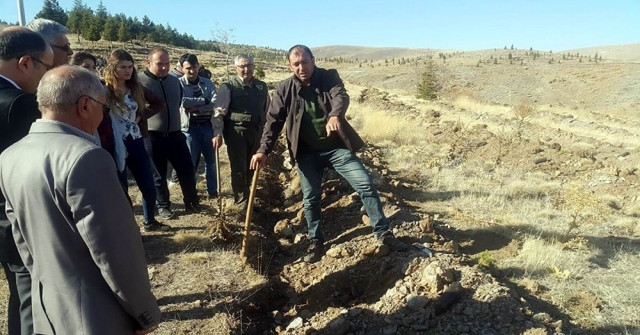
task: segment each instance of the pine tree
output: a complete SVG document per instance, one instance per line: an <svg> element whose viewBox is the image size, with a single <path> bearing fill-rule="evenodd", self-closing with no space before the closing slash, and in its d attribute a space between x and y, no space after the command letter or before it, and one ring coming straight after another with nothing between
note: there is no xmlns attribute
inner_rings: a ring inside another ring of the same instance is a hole
<svg viewBox="0 0 640 335"><path fill-rule="evenodd" d="M82 34L83 22L83 16L87 7L83 4L82 0L75 0L72 9L68 14L67 27L72 33L78 34L78 43L80 40L80 35Z"/></svg>
<svg viewBox="0 0 640 335"><path fill-rule="evenodd" d="M66 26L68 18L67 14L59 5L57 0L45 0L42 9L36 14L34 18L42 18L52 20Z"/></svg>
<svg viewBox="0 0 640 335"><path fill-rule="evenodd" d="M436 67L434 61L429 61L424 71L420 73L418 79L416 97L420 99L431 100L437 99L440 88L436 72Z"/></svg>
<svg viewBox="0 0 640 335"><path fill-rule="evenodd" d="M102 0L101 0L97 8L95 15L97 19L95 23L98 30L100 32L104 31L104 26L105 26L108 15L106 7L103 5Z"/></svg>
<svg viewBox="0 0 640 335"><path fill-rule="evenodd" d="M129 23L127 19L120 21L120 24L117 35L118 35L118 41L123 42L127 42L131 40L132 38L130 21Z"/></svg>
<svg viewBox="0 0 640 335"><path fill-rule="evenodd" d="M97 16L93 16L95 17L92 17L88 26L88 27L84 28L83 34L83 38L90 41L94 42L100 40L101 36L101 31L99 27L99 19Z"/></svg>
<svg viewBox="0 0 640 335"><path fill-rule="evenodd" d="M102 35L102 38L107 41L113 42L118 40L118 35L119 23L115 16L108 16L106 21Z"/></svg>

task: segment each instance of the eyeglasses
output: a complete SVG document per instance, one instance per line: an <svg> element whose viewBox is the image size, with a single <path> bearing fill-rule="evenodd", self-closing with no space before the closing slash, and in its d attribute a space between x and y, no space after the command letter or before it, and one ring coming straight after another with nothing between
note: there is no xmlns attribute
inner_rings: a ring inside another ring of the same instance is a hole
<svg viewBox="0 0 640 335"><path fill-rule="evenodd" d="M93 97L86 95L84 95L80 97L76 103L76 104L83 98L81 97L86 97L101 105L103 110L103 113L107 113L111 108L111 106L105 103L102 103L96 99L92 98Z"/></svg>
<svg viewBox="0 0 640 335"><path fill-rule="evenodd" d="M38 63L44 66L47 70L48 71L55 67L53 65L49 65L34 57L31 57L31 58L33 61Z"/></svg>
<svg viewBox="0 0 640 335"><path fill-rule="evenodd" d="M250 68L254 66L254 64L247 64L243 65L235 65L239 68L246 69L246 68Z"/></svg>
<svg viewBox="0 0 640 335"><path fill-rule="evenodd" d="M70 43L68 43L62 46L52 45L54 47L64 51L68 53L72 51L71 50Z"/></svg>

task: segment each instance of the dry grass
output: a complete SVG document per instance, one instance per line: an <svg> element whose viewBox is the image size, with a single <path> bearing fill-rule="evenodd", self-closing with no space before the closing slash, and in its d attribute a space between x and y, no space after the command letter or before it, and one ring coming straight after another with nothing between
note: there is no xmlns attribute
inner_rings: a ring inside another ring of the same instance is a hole
<svg viewBox="0 0 640 335"><path fill-rule="evenodd" d="M483 104L467 97L460 97L448 108L439 107L440 117L436 123L427 122L415 115L396 116L376 109L375 105L357 105L351 111L366 138L383 147L390 169L408 173L421 179L418 183L426 195L420 205L427 211L445 212L449 223L458 229L488 230L512 239L521 239L521 248L511 256L496 258L495 265L517 282L533 282L547 288L544 293L538 286L538 293L574 318L584 327L618 329L624 334L624 325L638 327L640 292L637 276L631 274L640 264L640 256L637 247L631 247L632 240L623 239L620 245L612 245L605 237L595 237L602 233L618 230L624 238L639 233L640 206L628 203L620 194L612 192L595 192L587 186L587 180L570 176L560 179L548 171L519 167L512 144L519 129L527 129L523 134L549 142L558 141L560 133L571 134L572 144L564 151L573 153L571 157L590 161L601 158L597 141L630 145L636 140L621 141L613 136L561 123L561 119L544 119L549 112L558 115L561 110L529 105L519 108ZM496 164L492 157L468 155L452 164L451 156L452 148L459 148L472 140L474 126L484 122L488 131L503 136L502 161ZM447 141L429 142L429 134L457 126L461 130ZM400 95L396 100L425 111L419 102L412 102L412 98ZM573 110L574 117L589 120L598 116L587 112ZM553 131L545 132L551 126Z"/></svg>

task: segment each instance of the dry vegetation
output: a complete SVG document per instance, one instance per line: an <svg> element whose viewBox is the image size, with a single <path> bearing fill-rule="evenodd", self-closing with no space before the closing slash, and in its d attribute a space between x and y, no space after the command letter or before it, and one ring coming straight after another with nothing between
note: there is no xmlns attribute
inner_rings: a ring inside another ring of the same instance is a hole
<svg viewBox="0 0 640 335"><path fill-rule="evenodd" d="M455 54L440 65L443 87L439 101L431 102L415 99L415 71L410 67L386 65L382 59L372 67L320 62L319 66L338 67L351 94L350 121L381 154L383 169L372 169L372 176L382 189L394 189L395 195L383 194L413 216L432 218L438 234L459 245L461 254L503 286L512 290L533 306L564 322L556 333L589 334L640 334L640 281L636 273L640 265L640 198L636 197L640 179L637 175L640 122L627 112L638 106L637 94L622 89L624 84L640 82L640 68L635 64L605 61L597 65L572 61L549 64L548 59L526 60L525 65L511 65L506 60L508 50L499 49ZM225 219L235 236L227 243L212 241L201 232L219 217L215 200L205 200L211 215L188 215L171 221L174 232L144 234L152 283L165 317L157 334L251 334L300 333L285 328L297 314L313 324L320 324L320 314L328 320L339 320L345 309L331 305L304 317L308 301L294 303L296 295L341 291L342 274L355 272L370 276L369 261L353 264L346 258L310 268L296 263L304 244L291 239L279 239L273 232L275 218L295 217L299 206L299 181L282 166L281 159L275 158L261 180L258 206L270 207L268 213L257 214L253 237L254 259L249 267L241 267L237 247L243 215L225 199ZM361 228L331 225L333 241L346 252L369 242ZM328 182L329 216L347 212L354 201ZM382 293L379 300L361 306L373 321L395 317L396 309L384 304ZM289 75L281 65L265 67L268 83L276 82ZM223 195L230 196L226 155L223 150ZM532 324L525 334L552 333ZM303 231L298 217L290 220L292 230ZM484 62L478 67L478 59L488 60L490 55L500 60L499 64ZM214 63L221 55L205 54L205 62ZM469 294L469 301L481 301L479 291ZM292 284L286 291L278 287L281 279ZM227 76L219 67L213 70L217 79ZM0 291L0 302L7 302L5 286ZM353 325L351 334L368 334ZM408 334L438 334L434 325L433 330ZM627 74L621 83L614 80L621 72ZM138 214L139 195L132 186ZM176 188L172 189L175 203L180 203ZM304 291L294 285L297 280L304 282ZM559 77L565 85L548 84ZM465 333L464 327L447 333ZM467 313L463 305L457 313ZM268 312L259 306L273 307Z"/></svg>

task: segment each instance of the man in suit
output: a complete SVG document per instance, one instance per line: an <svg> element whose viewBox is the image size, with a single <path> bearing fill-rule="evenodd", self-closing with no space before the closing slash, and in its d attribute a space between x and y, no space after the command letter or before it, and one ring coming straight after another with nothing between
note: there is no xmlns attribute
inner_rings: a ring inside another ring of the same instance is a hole
<svg viewBox="0 0 640 335"><path fill-rule="evenodd" d="M38 34L25 28L15 27L10 27L0 31L0 153L27 134L31 125L40 115L37 104L35 93L40 80L47 70L51 68L54 56L51 48L43 38ZM28 271L20 258L13 239L10 223L5 215L5 200L0 193L0 260L4 269L9 288L8 329L10 335L27 334L33 334L31 311L31 279Z"/></svg>
<svg viewBox="0 0 640 335"><path fill-rule="evenodd" d="M93 136L102 119L106 96L104 88L97 77L86 69L77 66L63 65L50 71L43 76L37 89L37 102L43 118L33 123L28 135L4 151L0 157L0 188L6 199L6 214L12 225L13 236L20 256L32 277L32 308L35 334L146 334L155 330L160 320L160 311L150 286L145 255L139 230L132 211L118 180L116 166L109 153L97 145Z"/></svg>
<svg viewBox="0 0 640 335"><path fill-rule="evenodd" d="M55 21L47 19L40 18L30 21L25 27L41 34L50 45L54 52L54 57L53 66L56 67L61 65L68 64L73 54L67 34L69 34L69 30L63 25Z"/></svg>

